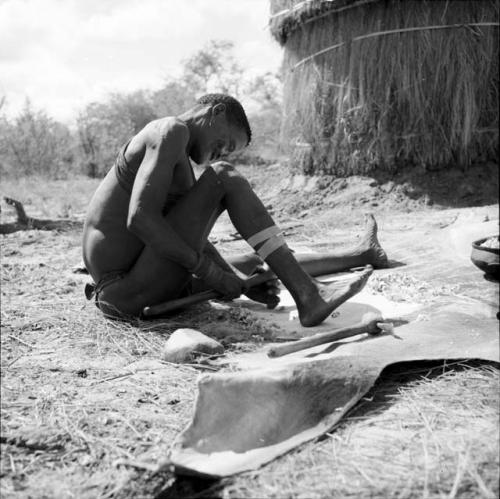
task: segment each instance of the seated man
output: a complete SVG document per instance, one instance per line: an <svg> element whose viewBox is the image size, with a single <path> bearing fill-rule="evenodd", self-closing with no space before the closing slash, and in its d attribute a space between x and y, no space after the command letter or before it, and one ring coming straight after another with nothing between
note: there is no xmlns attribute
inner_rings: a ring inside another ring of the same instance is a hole
<svg viewBox="0 0 500 499"><path fill-rule="evenodd" d="M104 314L111 317L139 316L144 307L170 300L192 291L195 283L214 289L228 300L244 294L272 307L278 303L276 280L256 288L246 289L244 278L265 261L291 294L296 302L301 323L305 326L313 326L323 321L335 308L362 289L372 271L371 266L356 275L346 284L325 286L312 279L308 272L318 275L318 268L327 273L368 264L380 266L386 262L386 256L376 240L376 224L372 218L367 235L360 246L348 254L302 257L299 262L287 245L271 217L244 177L230 164L224 161L213 162L245 147L251 140L251 131L244 111L238 100L223 94L209 94L199 99L194 107L178 117L168 117L150 122L122 148L114 165L102 182L92 198L85 223L83 239L83 256L86 267L96 283L87 296L96 295L96 303ZM226 209L233 224L256 252L226 262L207 239L217 217ZM206 169L196 181L189 158Z"/></svg>

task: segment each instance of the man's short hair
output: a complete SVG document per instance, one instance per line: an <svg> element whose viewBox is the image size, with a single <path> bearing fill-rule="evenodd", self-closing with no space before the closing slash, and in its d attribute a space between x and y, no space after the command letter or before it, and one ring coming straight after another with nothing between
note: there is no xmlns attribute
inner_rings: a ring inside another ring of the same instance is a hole
<svg viewBox="0 0 500 499"><path fill-rule="evenodd" d="M216 93L204 95L197 100L197 103L204 105L209 104L213 106L220 103L224 104L226 107L226 115L229 121L238 126L244 129L247 135L247 145L250 143L252 134L250 126L245 112L240 102L236 99L226 94Z"/></svg>

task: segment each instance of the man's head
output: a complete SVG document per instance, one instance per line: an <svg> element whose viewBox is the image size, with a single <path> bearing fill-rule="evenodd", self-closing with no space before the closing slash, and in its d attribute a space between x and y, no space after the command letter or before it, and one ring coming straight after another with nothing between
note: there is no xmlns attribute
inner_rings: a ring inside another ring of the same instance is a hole
<svg viewBox="0 0 500 499"><path fill-rule="evenodd" d="M195 136L189 153L193 160L199 164L209 161L214 161L230 153L244 148L251 141L251 130L244 110L238 100L226 94L208 94L199 98L195 107L193 124L197 124L192 131Z"/></svg>

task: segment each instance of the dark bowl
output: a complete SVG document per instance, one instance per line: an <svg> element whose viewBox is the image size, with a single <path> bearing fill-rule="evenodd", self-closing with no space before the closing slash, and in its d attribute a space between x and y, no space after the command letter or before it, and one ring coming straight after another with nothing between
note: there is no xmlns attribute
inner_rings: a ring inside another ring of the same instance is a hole
<svg viewBox="0 0 500 499"><path fill-rule="evenodd" d="M486 240L492 237L499 237L497 236L490 236L474 241L472 244L471 261L481 270L486 274L495 278L498 280L500 276L500 261L499 263L500 251L498 248L490 248L481 246Z"/></svg>

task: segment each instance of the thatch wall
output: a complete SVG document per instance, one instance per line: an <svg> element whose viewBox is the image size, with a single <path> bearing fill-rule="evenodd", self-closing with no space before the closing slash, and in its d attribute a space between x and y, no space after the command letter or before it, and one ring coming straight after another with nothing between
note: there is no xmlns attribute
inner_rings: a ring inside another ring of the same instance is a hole
<svg viewBox="0 0 500 499"><path fill-rule="evenodd" d="M498 112L499 68L498 37L499 5L495 0L452 1L442 0L305 0L271 0L271 32L285 48L284 66L285 78L282 140L295 168L307 173L327 173L341 175L366 173L375 169L394 171L406 164L430 169L437 169L452 165L466 167L472 163L498 158Z"/></svg>

